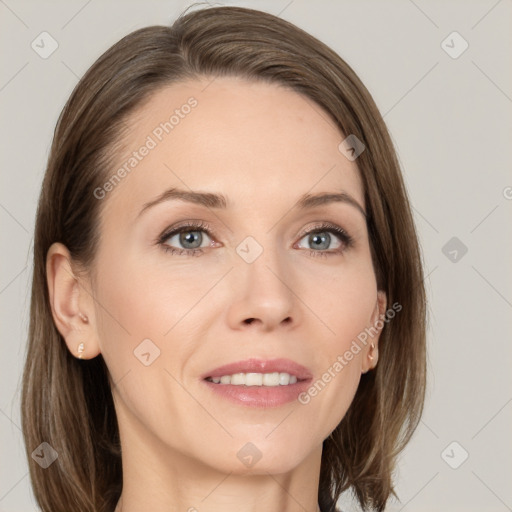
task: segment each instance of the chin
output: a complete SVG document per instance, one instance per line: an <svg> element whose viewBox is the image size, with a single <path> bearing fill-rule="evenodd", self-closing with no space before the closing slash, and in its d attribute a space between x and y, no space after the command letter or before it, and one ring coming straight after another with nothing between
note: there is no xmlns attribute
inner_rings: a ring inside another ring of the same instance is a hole
<svg viewBox="0 0 512 512"><path fill-rule="evenodd" d="M299 446L294 442L288 442L277 435L275 439L269 440L263 436L259 438L252 437L252 441L237 442L232 457L229 457L226 461L228 471L242 475L246 474L255 475L277 474L286 473L292 470L300 464L309 454L305 450L304 441L300 442Z"/></svg>
<svg viewBox="0 0 512 512"><path fill-rule="evenodd" d="M235 464L230 461L226 461L226 466L218 469L224 472L242 476L245 475L266 475L271 474L275 475L280 474L284 474L290 472L300 464L301 460L296 457L278 460L274 457L267 458L263 455L261 459L249 467L237 460Z"/></svg>

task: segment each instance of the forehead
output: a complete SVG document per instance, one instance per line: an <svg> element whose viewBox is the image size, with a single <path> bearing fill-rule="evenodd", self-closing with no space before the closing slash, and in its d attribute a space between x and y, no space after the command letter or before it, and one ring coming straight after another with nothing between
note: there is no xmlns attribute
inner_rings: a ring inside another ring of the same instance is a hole
<svg viewBox="0 0 512 512"><path fill-rule="evenodd" d="M350 194L364 207L364 193L357 165L345 157L338 147L344 136L324 110L318 104L298 93L280 85L246 80L236 77L219 77L173 84L154 93L128 120L129 130L113 169L109 170L111 176L122 166L125 170L122 178L109 197L114 207L118 206L135 215L142 204L171 186L209 192L221 192L230 199L230 205L241 207L259 201L262 206L272 207L279 201L293 200L307 192L344 191Z"/></svg>

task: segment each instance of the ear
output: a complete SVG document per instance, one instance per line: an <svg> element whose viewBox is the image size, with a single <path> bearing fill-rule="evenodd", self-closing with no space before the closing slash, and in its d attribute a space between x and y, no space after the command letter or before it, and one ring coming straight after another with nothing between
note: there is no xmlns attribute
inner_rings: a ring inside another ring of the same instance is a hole
<svg viewBox="0 0 512 512"><path fill-rule="evenodd" d="M72 267L70 254L67 248L61 243L54 243L48 251L46 261L47 282L53 319L57 328L63 337L71 354L78 358L87 359L96 357L100 352L95 326L94 305L91 293L86 288L87 283L75 276Z"/></svg>
<svg viewBox="0 0 512 512"><path fill-rule="evenodd" d="M387 305L387 298L384 291L380 290L377 294L376 304L371 317L371 323L368 329L368 338L364 349L362 352L362 373L366 373L377 365L378 359L378 344L382 330L385 324L385 317Z"/></svg>

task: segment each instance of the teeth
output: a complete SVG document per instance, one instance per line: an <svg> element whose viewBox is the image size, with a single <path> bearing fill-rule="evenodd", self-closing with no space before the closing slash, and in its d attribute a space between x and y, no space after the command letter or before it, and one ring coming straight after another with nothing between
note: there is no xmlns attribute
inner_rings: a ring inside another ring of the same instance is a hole
<svg viewBox="0 0 512 512"><path fill-rule="evenodd" d="M247 386L264 386L273 387L281 385L295 384L297 381L297 377L283 372L274 372L272 373L239 373L231 375L225 375L221 377L213 377L206 379L218 384L244 385Z"/></svg>
<svg viewBox="0 0 512 512"><path fill-rule="evenodd" d="M273 373L265 374L263 376L263 384L267 386L276 386L280 385L280 375L277 371Z"/></svg>

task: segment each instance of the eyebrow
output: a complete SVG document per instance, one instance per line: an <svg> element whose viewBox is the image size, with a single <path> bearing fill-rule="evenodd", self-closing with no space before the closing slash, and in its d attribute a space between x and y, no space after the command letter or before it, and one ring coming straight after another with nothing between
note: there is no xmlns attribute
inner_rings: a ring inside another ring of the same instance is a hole
<svg viewBox="0 0 512 512"><path fill-rule="evenodd" d="M141 216L144 212L160 203L173 200L179 200L203 206L214 209L227 209L231 203L225 195L215 193L183 190L174 187L165 191L153 200L144 204L138 216ZM292 208L296 207L300 210L305 210L333 203L344 203L354 207L366 218L367 214L361 205L348 193L343 191L334 193L303 194Z"/></svg>

